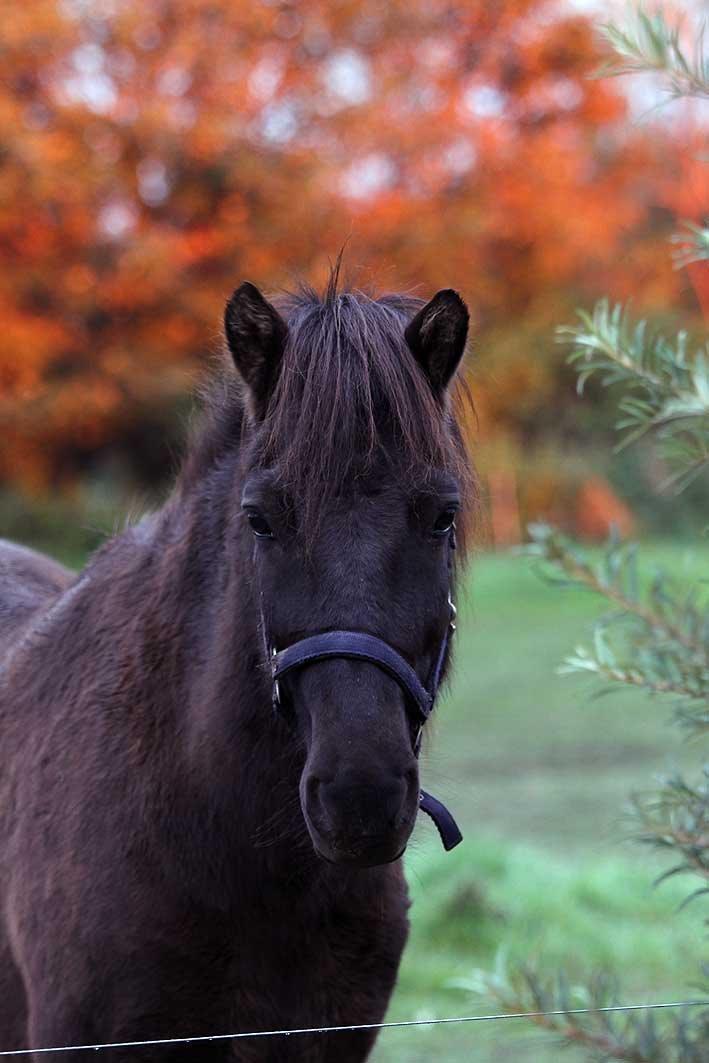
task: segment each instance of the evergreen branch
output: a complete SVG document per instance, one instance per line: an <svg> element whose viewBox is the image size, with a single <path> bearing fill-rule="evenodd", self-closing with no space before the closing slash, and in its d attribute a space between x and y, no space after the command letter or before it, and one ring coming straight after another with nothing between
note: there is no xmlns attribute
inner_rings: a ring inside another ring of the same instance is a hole
<svg viewBox="0 0 709 1063"><path fill-rule="evenodd" d="M625 433L623 446L651 431L655 432L668 458L678 471L673 481L681 489L709 463L709 342L690 355L688 334L680 330L673 344L660 333L650 334L645 320L632 324L624 307L620 303L612 307L605 299L597 303L592 313L579 311L581 326L567 326L557 329L560 340L574 344L568 361L578 367L578 391L582 394L586 381L597 373L603 386L621 384L627 392L618 405L622 416L616 427Z"/></svg>
<svg viewBox="0 0 709 1063"><path fill-rule="evenodd" d="M700 261L709 261L709 224L700 226L690 221L683 221L683 226L685 231L674 235L671 240L679 247L673 254L675 265L679 268Z"/></svg>
<svg viewBox="0 0 709 1063"><path fill-rule="evenodd" d="M670 593L666 580L660 573L656 574L648 592L649 604L642 600L637 561L637 548L635 544L621 542L615 537L611 537L601 558L594 564L586 551L551 526L541 523L528 525L530 540L524 552L529 556L547 561L563 583L574 583L602 596L626 613L634 615L650 629L679 643L688 650L698 653L704 661L709 651L709 610L703 610L694 605L691 599L681 602Z"/></svg>
<svg viewBox="0 0 709 1063"><path fill-rule="evenodd" d="M651 15L639 5L632 12L628 23L624 28L609 22L601 27L601 32L612 48L616 58L605 65L599 72L600 77L653 72L664 77L667 90L672 97L709 97L709 59L704 48L706 24L702 24L698 30L693 56L688 56L681 45L679 26L669 25L662 10Z"/></svg>
<svg viewBox="0 0 709 1063"><path fill-rule="evenodd" d="M706 1047L709 1030L709 1009L686 1009L674 1015L665 1013L660 1016L652 1012L619 1014L598 1011L583 1015L570 1014L574 1008L599 1009L620 1003L615 980L604 974L596 975L588 985L571 985L568 978L563 972L553 978L543 977L530 968L517 969L510 973L499 959L494 973L477 971L469 978L455 984L486 998L493 997L500 1009L508 1013L532 1011L559 1011L561 1015L536 1015L530 1019L535 1025L558 1036L563 1045L577 1044L588 1048L596 1061L628 1063L699 1063L706 1060Z"/></svg>
<svg viewBox="0 0 709 1063"><path fill-rule="evenodd" d="M599 1053L602 1059L625 1061L629 1063L655 1063L657 1056L645 1054L631 1045L626 1047L617 1039L605 1033L595 1032L580 1025L564 1022L563 1017L538 1015L531 1018L531 1022L544 1030L557 1034L565 1045L579 1044Z"/></svg>
<svg viewBox="0 0 709 1063"><path fill-rule="evenodd" d="M662 679L656 679L637 669L610 666L602 662L582 647L578 647L574 654L567 657L559 668L559 674L570 674L580 672L592 672L607 681L640 688L653 695L668 694L687 699L702 699L709 690L709 686L686 683Z"/></svg>
<svg viewBox="0 0 709 1063"><path fill-rule="evenodd" d="M662 876L660 880L681 873L693 873L709 883L709 765L704 765L702 782L694 787L679 775L665 779L661 791L647 795L635 795L633 802L633 811L642 828L640 840L662 850L672 849L680 854L681 861ZM691 895L691 899L707 891L705 887Z"/></svg>
<svg viewBox="0 0 709 1063"><path fill-rule="evenodd" d="M557 531L545 525L537 524L529 527L530 541L525 553L546 562L548 578L557 583L579 586L601 596L611 603L613 611L596 622L592 649L581 647L563 662L560 673L592 673L607 682L641 688L654 695L669 695L675 697L678 722L695 733L709 732L709 604L698 599L696 592L679 595L664 576L657 573L646 589L640 584L635 547L612 539L599 559L593 562L585 552Z"/></svg>

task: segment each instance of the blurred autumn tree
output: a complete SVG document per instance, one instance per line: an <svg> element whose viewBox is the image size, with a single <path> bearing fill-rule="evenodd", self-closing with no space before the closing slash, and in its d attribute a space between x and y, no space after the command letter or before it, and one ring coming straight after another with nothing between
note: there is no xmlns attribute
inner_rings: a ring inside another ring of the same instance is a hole
<svg viewBox="0 0 709 1063"><path fill-rule="evenodd" d="M575 304L611 287L621 299L632 290L640 306L692 300L667 265L664 244L678 210L691 217L696 211L686 159L669 148L669 127L635 128L626 121L626 102L614 84L588 78L600 59L590 23L563 4L536 0L389 0L262 0L35 0L6 7L0 29L0 423L0 480L34 490L69 485L107 453L118 453L135 476L149 482L165 474L164 425L190 386L194 369L217 342L223 299L245 275L269 288L301 276L318 281L346 238L350 265L364 264L377 287L460 287L473 307L485 365L476 389L483 429L527 445L544 435L553 405L556 431L577 432L575 406L564 405L561 360L550 347L551 325Z"/></svg>

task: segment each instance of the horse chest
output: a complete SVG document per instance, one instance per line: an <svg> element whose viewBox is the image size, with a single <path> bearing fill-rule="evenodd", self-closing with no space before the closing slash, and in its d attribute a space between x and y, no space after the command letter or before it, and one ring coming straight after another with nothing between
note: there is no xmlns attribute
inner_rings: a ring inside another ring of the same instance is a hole
<svg viewBox="0 0 709 1063"><path fill-rule="evenodd" d="M397 903L393 911L390 896L385 904L344 908L338 903L320 910L320 919L299 921L286 907L274 914L270 923L256 923L260 930L239 941L230 973L233 1015L239 1030L282 1030L284 1016L288 1017L287 1027L303 1029L378 1022L384 1017L408 931L406 908L397 891ZM246 1063L276 1060L344 1061L365 1059L375 1036L368 1031L357 1034L304 1035L233 1043L230 1058Z"/></svg>

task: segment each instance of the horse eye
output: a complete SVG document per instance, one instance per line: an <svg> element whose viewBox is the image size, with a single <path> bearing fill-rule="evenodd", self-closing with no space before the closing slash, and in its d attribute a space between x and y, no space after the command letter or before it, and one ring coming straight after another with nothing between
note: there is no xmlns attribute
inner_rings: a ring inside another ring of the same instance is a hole
<svg viewBox="0 0 709 1063"><path fill-rule="evenodd" d="M247 512L247 516L250 526L256 537L263 538L274 538L273 532L267 521L258 511L251 510Z"/></svg>
<svg viewBox="0 0 709 1063"><path fill-rule="evenodd" d="M442 536L450 532L454 526L457 509L453 507L448 507L439 514L433 526L433 534L437 536Z"/></svg>

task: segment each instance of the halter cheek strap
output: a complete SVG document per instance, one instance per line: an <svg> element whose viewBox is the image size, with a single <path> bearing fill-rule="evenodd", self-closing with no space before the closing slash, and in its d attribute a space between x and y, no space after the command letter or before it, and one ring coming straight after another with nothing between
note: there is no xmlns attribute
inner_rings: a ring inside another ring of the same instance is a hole
<svg viewBox="0 0 709 1063"><path fill-rule="evenodd" d="M290 672L311 664L330 659L355 659L375 665L396 681L405 695L407 708L417 727L414 739L414 753L418 757L421 744L422 728L432 711L449 651L450 638L455 629L456 609L449 595L450 618L435 661L429 682L425 687L409 663L388 643L374 636L358 631L339 630L326 632L307 637L278 652L273 648L270 656L274 707L280 713L284 713L278 681ZM446 852L455 847L463 837L453 817L442 803L422 790L419 796L419 807L433 819Z"/></svg>

